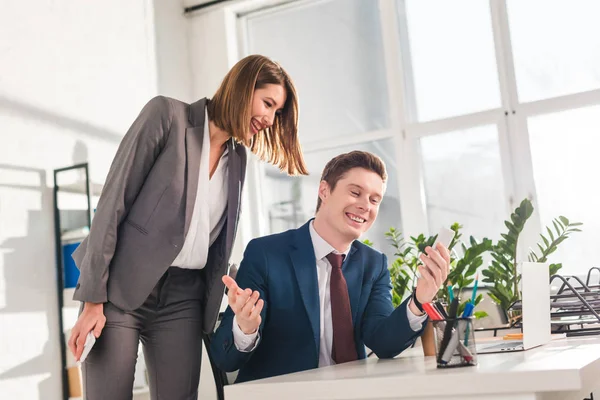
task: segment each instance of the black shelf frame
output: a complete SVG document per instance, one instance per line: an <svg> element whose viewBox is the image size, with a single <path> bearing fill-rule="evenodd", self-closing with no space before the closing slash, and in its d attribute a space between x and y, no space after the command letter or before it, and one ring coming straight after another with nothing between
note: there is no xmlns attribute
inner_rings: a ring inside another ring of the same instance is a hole
<svg viewBox="0 0 600 400"><path fill-rule="evenodd" d="M91 227L91 199L88 163L83 163L53 170L54 185L53 194L54 230L56 261L56 274L59 335L62 383L62 396L64 400L69 400L69 387L66 360L66 338L64 333L63 314L64 301L63 297L64 289L64 267L62 253L60 210L58 206L58 195L60 188L58 181L58 177L62 172L83 169L85 174L85 193L87 197L87 204L88 208L87 219L88 227Z"/></svg>

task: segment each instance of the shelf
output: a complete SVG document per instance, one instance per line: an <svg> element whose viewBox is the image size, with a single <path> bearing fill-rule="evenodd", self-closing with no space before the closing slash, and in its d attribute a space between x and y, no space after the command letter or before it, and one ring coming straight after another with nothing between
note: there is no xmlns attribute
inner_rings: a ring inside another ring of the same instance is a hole
<svg viewBox="0 0 600 400"><path fill-rule="evenodd" d="M86 193L85 181L80 181L75 183L60 185L58 186L59 192L64 192L77 194L81 194L85 195ZM90 185L90 192L91 196L100 196L103 186L102 184L92 183Z"/></svg>

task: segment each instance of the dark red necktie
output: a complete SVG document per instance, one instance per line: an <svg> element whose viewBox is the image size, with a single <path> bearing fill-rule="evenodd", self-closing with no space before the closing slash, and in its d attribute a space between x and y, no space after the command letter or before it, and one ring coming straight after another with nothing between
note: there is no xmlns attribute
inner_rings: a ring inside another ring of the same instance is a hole
<svg viewBox="0 0 600 400"><path fill-rule="evenodd" d="M347 284L341 269L344 255L340 254L330 253L327 257L332 267L330 283L330 294L333 332L332 355L333 360L338 364L356 360L358 359L354 338L354 333L352 321L352 317Z"/></svg>

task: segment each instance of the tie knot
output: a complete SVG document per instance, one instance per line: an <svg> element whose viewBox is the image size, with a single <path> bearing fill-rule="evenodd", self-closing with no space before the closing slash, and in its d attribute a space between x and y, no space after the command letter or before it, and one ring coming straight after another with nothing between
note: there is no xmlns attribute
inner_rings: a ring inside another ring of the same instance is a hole
<svg viewBox="0 0 600 400"><path fill-rule="evenodd" d="M326 257L330 263L333 268L341 268L345 255L343 254L332 253L334 252L330 253L326 256Z"/></svg>

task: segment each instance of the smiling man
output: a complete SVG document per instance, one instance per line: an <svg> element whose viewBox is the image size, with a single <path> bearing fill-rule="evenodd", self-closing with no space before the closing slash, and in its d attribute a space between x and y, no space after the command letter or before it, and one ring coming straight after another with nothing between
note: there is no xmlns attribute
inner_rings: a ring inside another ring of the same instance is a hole
<svg viewBox="0 0 600 400"><path fill-rule="evenodd" d="M235 281L226 275L223 280L229 290L228 295L229 306L211 343L212 357L219 367L226 371L239 370L237 382L241 382L357 360L366 358L365 345L381 358L391 358L410 346L421 333L426 318L420 304L431 301L448 275L449 251L440 244L435 251L429 246L421 257L420 277L413 295L395 309L392 304L390 279L386 256L356 240L375 222L384 193L387 176L384 163L376 156L366 152L354 151L336 157L327 164L321 177L315 218L298 229L253 240L249 243Z"/></svg>

